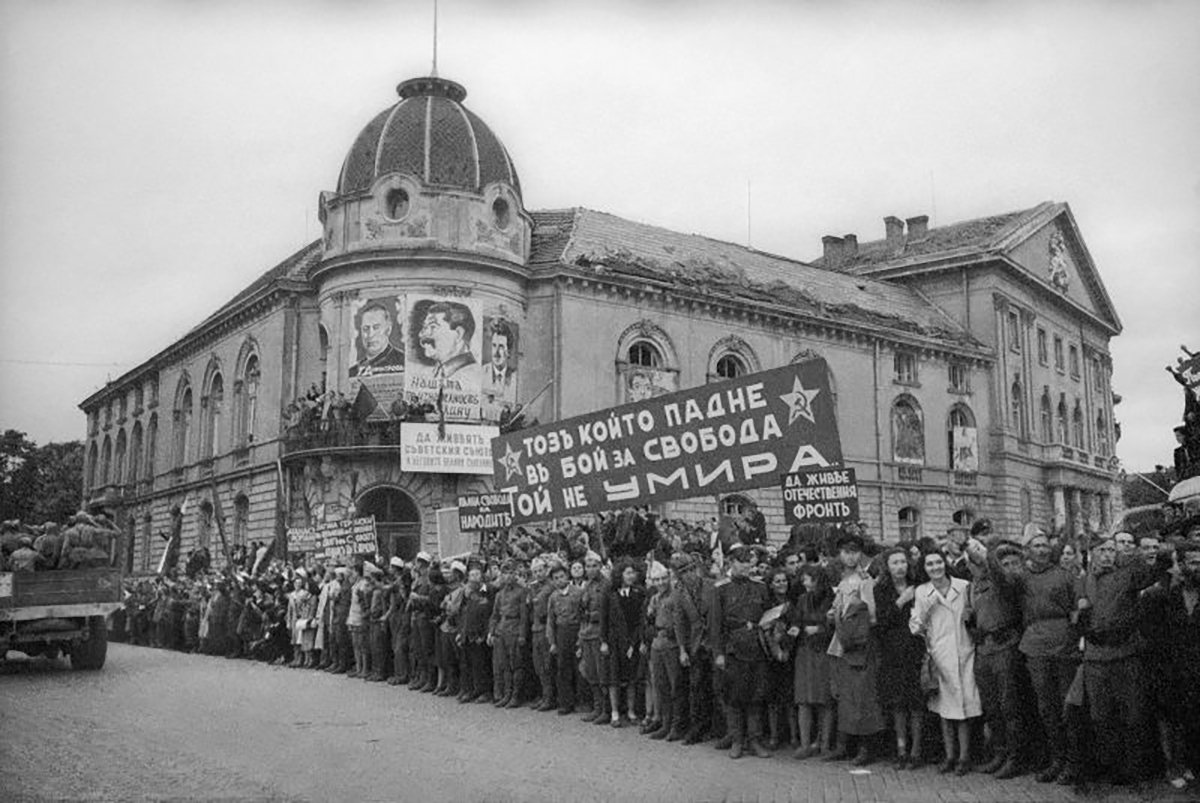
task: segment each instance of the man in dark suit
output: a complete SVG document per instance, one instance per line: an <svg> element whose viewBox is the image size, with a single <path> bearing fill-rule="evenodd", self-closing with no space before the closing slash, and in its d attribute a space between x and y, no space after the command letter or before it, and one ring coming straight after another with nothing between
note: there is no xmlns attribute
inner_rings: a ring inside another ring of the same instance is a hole
<svg viewBox="0 0 1200 803"><path fill-rule="evenodd" d="M349 377L368 376L375 373L393 373L403 369L405 362L403 353L392 344L391 335L394 325L392 313L384 304L376 301L369 301L358 313L358 331L363 354L363 358L349 369Z"/></svg>

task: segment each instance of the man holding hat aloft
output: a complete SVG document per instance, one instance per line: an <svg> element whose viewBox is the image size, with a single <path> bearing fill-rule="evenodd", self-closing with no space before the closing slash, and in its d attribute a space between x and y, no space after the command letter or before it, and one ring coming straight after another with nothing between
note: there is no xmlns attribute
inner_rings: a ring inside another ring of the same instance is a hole
<svg viewBox="0 0 1200 803"><path fill-rule="evenodd" d="M758 757L769 757L770 753L761 743L761 705L765 695L767 679L767 657L762 648L757 635L758 624L767 608L768 592L762 583L751 579L750 572L753 558L749 547L735 543L728 551L730 575L716 584L709 626L713 644L715 669L722 675L722 688L728 728L732 739L730 758L739 759L747 747Z"/></svg>

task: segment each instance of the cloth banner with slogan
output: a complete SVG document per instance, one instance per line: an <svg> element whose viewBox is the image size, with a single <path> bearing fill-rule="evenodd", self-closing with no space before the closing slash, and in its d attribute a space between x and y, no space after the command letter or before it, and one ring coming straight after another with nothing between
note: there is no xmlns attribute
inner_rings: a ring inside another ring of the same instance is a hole
<svg viewBox="0 0 1200 803"><path fill-rule="evenodd" d="M826 362L819 357L783 367L644 400L504 435L491 441L496 489L514 492L514 524L682 499L778 485L781 475L805 469L841 465L842 455Z"/></svg>

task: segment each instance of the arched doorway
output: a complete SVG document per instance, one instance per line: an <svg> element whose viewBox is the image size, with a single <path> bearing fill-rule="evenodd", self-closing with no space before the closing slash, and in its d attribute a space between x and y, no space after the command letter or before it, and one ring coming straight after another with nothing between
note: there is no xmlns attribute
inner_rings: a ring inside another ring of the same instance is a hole
<svg viewBox="0 0 1200 803"><path fill-rule="evenodd" d="M379 543L379 548L385 559L398 556L407 561L413 560L420 549L421 526L419 509L412 497L395 487L381 486L369 490L358 499L356 505L359 517L374 516Z"/></svg>

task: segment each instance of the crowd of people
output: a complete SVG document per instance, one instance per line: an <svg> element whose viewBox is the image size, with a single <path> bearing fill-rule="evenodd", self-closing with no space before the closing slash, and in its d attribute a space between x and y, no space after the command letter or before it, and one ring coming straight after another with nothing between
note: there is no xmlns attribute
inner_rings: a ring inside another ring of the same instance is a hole
<svg viewBox="0 0 1200 803"><path fill-rule="evenodd" d="M41 525L29 525L17 520L0 522L0 571L25 572L101 568L114 564L121 539L120 533L111 520L103 512L93 516L83 511L73 515L64 528L55 522L46 522Z"/></svg>
<svg viewBox="0 0 1200 803"><path fill-rule="evenodd" d="M189 577L131 580L124 621L116 624L136 643L319 670L477 705L577 714L589 723L636 730L650 739L714 745L732 756L768 757L785 747L794 759L870 763L886 759L905 771L932 764L942 773L988 772L1002 779L1033 772L1041 782L1068 784L1099 778L1125 783L1164 773L1177 788L1193 782L1200 760L1200 538L1166 543L1119 533L1076 545L1029 526L1017 543L993 537L986 522L883 549L852 525L818 539L793 538L783 549L761 543L753 516L724 538L710 526L655 521L643 511L624 511L589 527L573 524L555 533L512 531L486 540L480 554L439 561L423 551L413 559L324 561L247 560L218 574L204 567Z"/></svg>

